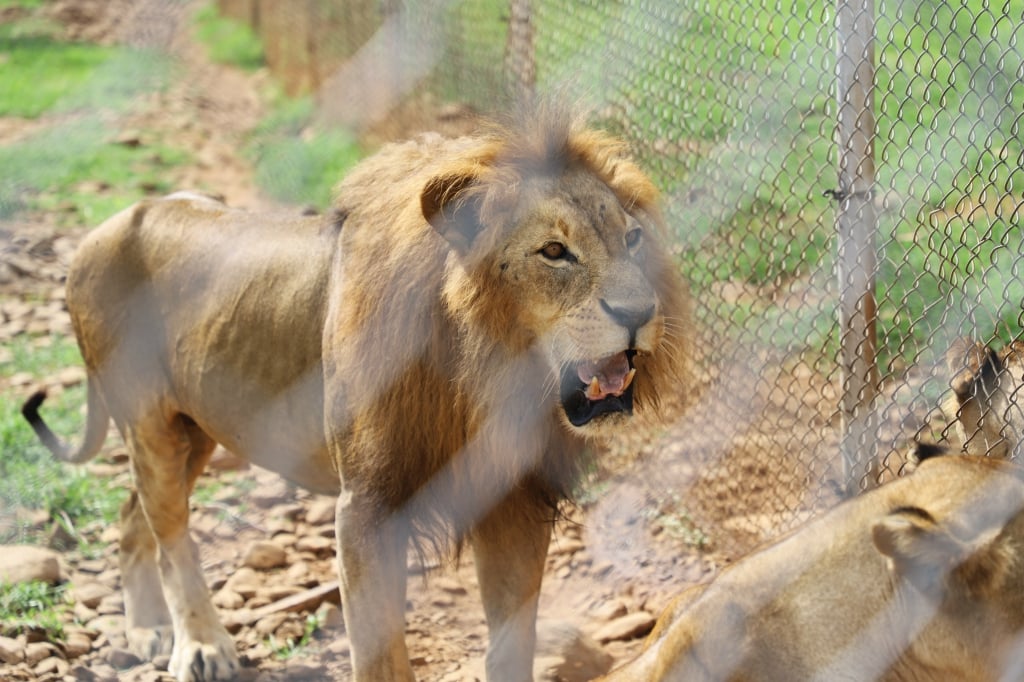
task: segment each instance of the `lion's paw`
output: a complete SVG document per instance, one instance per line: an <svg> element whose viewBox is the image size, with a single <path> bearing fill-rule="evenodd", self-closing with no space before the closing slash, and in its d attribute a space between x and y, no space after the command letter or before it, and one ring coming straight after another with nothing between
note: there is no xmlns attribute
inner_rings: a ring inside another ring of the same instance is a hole
<svg viewBox="0 0 1024 682"><path fill-rule="evenodd" d="M180 646L175 645L168 670L178 682L213 682L223 680L232 680L237 676L240 666L233 642L229 637L219 637L215 643L207 643L195 641L185 642Z"/></svg>
<svg viewBox="0 0 1024 682"><path fill-rule="evenodd" d="M127 630L126 635L130 651L144 660L151 660L158 656L171 654L173 643L173 629L171 625L150 628L140 627L132 627Z"/></svg>

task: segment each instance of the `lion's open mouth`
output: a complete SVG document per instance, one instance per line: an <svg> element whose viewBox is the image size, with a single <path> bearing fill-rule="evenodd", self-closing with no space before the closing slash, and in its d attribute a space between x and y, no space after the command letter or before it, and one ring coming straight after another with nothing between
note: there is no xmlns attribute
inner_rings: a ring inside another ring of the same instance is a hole
<svg viewBox="0 0 1024 682"><path fill-rule="evenodd" d="M562 370L560 395L563 407L570 423L579 427L602 415L617 412L632 413L633 403L632 383L635 373L632 361L635 351L626 351L597 360L588 360L567 365Z"/></svg>

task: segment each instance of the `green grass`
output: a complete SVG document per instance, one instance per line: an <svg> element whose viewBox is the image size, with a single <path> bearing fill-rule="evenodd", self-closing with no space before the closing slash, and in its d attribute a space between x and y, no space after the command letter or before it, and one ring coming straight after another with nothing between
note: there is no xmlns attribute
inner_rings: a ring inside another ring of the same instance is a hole
<svg viewBox="0 0 1024 682"><path fill-rule="evenodd" d="M28 630L44 630L50 639L62 639L64 634L62 614L70 608L70 601L64 585L53 586L39 581L10 584L0 582L0 621L3 625L0 630L5 636L13 636Z"/></svg>
<svg viewBox="0 0 1024 682"><path fill-rule="evenodd" d="M0 147L0 220L26 208L59 212L65 222L93 224L147 194L163 192L171 188L166 178L167 167L188 161L187 153L164 146L125 146L114 143L118 130L110 125L112 118L128 109L139 95L163 87L171 73L170 62L163 56L145 51L66 42L55 39L46 25L31 17L0 26L0 53L4 62L0 72L0 116L35 118L46 116L48 123L36 133ZM107 191L95 191L96 186L108 187Z"/></svg>
<svg viewBox="0 0 1024 682"><path fill-rule="evenodd" d="M262 43L250 27L242 23L220 15L215 3L211 2L200 9L196 14L195 18L198 37L205 46L211 59L216 62L250 70L258 69L264 65L265 59Z"/></svg>
<svg viewBox="0 0 1024 682"><path fill-rule="evenodd" d="M301 653L312 642L314 635L321 626L320 620L316 614L308 614L305 621L303 635L298 638L289 638L282 642L273 635L269 635L265 643L277 660L287 660Z"/></svg>
<svg viewBox="0 0 1024 682"><path fill-rule="evenodd" d="M84 529L108 525L116 519L118 510L126 495L124 490L116 488L110 481L92 476L83 468L59 464L39 441L20 413L20 401L11 396L0 402L0 497L0 516L8 517L0 526L0 543L20 542L43 543L52 527L30 527L15 513L17 509L47 511L53 522L61 524L81 541L89 542L79 534ZM19 336L10 344L14 359L0 365L0 373L28 372L40 378L66 367L82 363L73 341L56 337L48 348L35 348L27 337ZM85 402L85 387L77 386L49 398L42 408L42 413L54 432L63 438L78 442L84 427L81 409Z"/></svg>
<svg viewBox="0 0 1024 682"><path fill-rule="evenodd" d="M668 219L682 248L683 270L703 297L700 315L706 323L729 332L757 336L794 316L766 301L760 304L712 300L716 285L741 282L770 290L833 270L835 203L821 194L837 182L834 30L831 6L799 0L780 14L748 0L675 4L584 2L538 4L536 12L538 78L541 90L565 90L609 115L604 124L630 140L642 164L666 194ZM900 209L881 215L878 240L881 259L878 290L883 361L902 354L916 358L942 327L978 334L1021 327L1017 278L1009 255L1018 245L1019 215L1007 211L998 216L975 216L971 224L932 225L927 218L935 209L950 209L964 197L1019 196L1024 179L1024 138L1019 131L1024 84L1021 80L1024 0L972 1L955 5L877 3L876 149L878 188L900 201ZM808 347L834 342L834 311L808 310L796 325ZM492 0L459 3L465 15L502 12ZM963 302L980 292L986 311ZM482 62L500 64L500 44Z"/></svg>
<svg viewBox="0 0 1024 682"><path fill-rule="evenodd" d="M311 97L295 99L279 98L274 111L254 133L249 152L256 165L256 180L263 191L279 201L324 209L329 206L333 188L364 155L364 151L351 135L341 130L319 131L312 127L314 103Z"/></svg>

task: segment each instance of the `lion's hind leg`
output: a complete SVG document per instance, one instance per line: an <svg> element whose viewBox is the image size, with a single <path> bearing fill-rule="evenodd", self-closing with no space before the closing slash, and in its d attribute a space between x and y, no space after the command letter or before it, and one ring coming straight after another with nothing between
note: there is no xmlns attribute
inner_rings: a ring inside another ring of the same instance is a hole
<svg viewBox="0 0 1024 682"><path fill-rule="evenodd" d="M157 561L157 545L141 507L137 493L133 491L121 510L121 532L119 559L125 604L126 632L130 650L147 661L160 654L168 655L172 652L173 630L171 616L164 598Z"/></svg>
<svg viewBox="0 0 1024 682"><path fill-rule="evenodd" d="M173 629L173 643L169 671L180 682L203 682L234 679L240 666L233 641L219 620L202 575L196 547L188 532L189 505L188 498L195 481L212 453L214 443L188 417L155 411L144 419L135 422L122 431L129 448L139 503L156 547L156 562L164 598ZM144 562L135 567L134 577L149 581ZM135 530L135 539L143 534Z"/></svg>

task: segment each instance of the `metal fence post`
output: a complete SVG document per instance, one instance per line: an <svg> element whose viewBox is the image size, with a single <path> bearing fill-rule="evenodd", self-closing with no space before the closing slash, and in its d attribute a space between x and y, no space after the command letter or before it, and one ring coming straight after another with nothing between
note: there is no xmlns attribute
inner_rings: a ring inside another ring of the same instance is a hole
<svg viewBox="0 0 1024 682"><path fill-rule="evenodd" d="M877 455L878 418L873 408L879 385L879 374L876 362L877 341L876 337L875 278L877 267L876 243L877 219L872 194L875 179L874 150L873 146L875 127L873 104L874 67L874 0L837 0L836 22L838 47L837 74L839 165L839 186L834 195L838 205L836 220L838 239L837 257L842 385L841 404L842 429L840 443L847 495L858 492L863 481L866 488L877 485L880 468Z"/></svg>
<svg viewBox="0 0 1024 682"><path fill-rule="evenodd" d="M536 63L534 49L534 33L531 0L510 0L509 9L509 24L505 56L505 74L509 93L521 101L529 99L534 93L536 77Z"/></svg>

